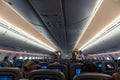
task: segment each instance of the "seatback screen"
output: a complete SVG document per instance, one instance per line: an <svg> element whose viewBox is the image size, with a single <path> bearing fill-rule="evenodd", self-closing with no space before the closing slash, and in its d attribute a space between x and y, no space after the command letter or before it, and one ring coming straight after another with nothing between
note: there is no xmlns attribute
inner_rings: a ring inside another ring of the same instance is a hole
<svg viewBox="0 0 120 80"><path fill-rule="evenodd" d="M96 64L96 62L91 62L94 64Z"/></svg>
<svg viewBox="0 0 120 80"><path fill-rule="evenodd" d="M0 67L4 67L4 64L0 63Z"/></svg>
<svg viewBox="0 0 120 80"><path fill-rule="evenodd" d="M102 68L102 64L98 63L100 64L97 64L98 69L99 68Z"/></svg>
<svg viewBox="0 0 120 80"><path fill-rule="evenodd" d="M22 67L22 64L18 62L14 64L16 65L14 66L18 67Z"/></svg>
<svg viewBox="0 0 120 80"><path fill-rule="evenodd" d="M0 80L14 80L13 77L14 76L4 75L0 75Z"/></svg>
<svg viewBox="0 0 120 80"><path fill-rule="evenodd" d="M57 72L62 72L61 68L53 68L52 70L59 71Z"/></svg>
<svg viewBox="0 0 120 80"><path fill-rule="evenodd" d="M76 68L75 71L76 76L77 75L81 73L81 68Z"/></svg>
<svg viewBox="0 0 120 80"><path fill-rule="evenodd" d="M43 65L45 66L41 66L43 70L44 69L47 69L47 66Z"/></svg>
<svg viewBox="0 0 120 80"><path fill-rule="evenodd" d="M109 70L115 70L115 65L113 64L106 64L106 69Z"/></svg>

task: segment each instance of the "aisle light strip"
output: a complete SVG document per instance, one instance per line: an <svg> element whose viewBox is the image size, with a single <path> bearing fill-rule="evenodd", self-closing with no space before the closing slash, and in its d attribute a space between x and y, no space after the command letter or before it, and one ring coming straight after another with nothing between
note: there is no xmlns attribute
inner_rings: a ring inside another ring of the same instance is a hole
<svg viewBox="0 0 120 80"><path fill-rule="evenodd" d="M32 39L36 41L42 45L40 46L48 50L53 51L57 51L55 49L49 46L41 41L37 39L31 35L27 33L20 29L21 28L16 27L10 23L9 23L3 19L1 18L0 17L0 22L3 23L8 26L12 28L13 28L21 33L22 33Z"/></svg>
<svg viewBox="0 0 120 80"><path fill-rule="evenodd" d="M93 42L93 40L94 40L98 37L104 32L113 26L118 22L120 21L120 16L119 16L109 24L97 34L90 40L84 45L80 48L79 49L79 50L83 50L86 46L89 46L87 45L91 42Z"/></svg>
<svg viewBox="0 0 120 80"><path fill-rule="evenodd" d="M99 0L96 4L96 5L93 10L89 19L86 25L85 26L85 27L82 31L82 33L79 37L74 47L74 50L76 48L79 43L80 40L88 27L94 17L96 13L100 7L103 1L104 0ZM80 50L80 49L79 48L79 50Z"/></svg>

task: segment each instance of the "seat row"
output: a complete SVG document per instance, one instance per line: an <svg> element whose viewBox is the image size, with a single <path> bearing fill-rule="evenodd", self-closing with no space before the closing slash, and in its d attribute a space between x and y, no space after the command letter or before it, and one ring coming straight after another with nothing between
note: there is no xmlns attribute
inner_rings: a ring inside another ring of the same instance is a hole
<svg viewBox="0 0 120 80"><path fill-rule="evenodd" d="M58 63L48 64L50 63L44 62L43 63L39 63L40 66L35 66L36 68L34 69L41 69L45 70L46 69L50 69L56 71L61 72L65 75L65 79L67 80L70 79L68 80L73 80L73 77L76 75L78 75L82 73L82 72L89 71L87 70L84 71L83 69L85 69L83 68L88 69L84 67L86 66L87 67L89 66L82 63L71 63L68 67L67 63L64 63L64 62L60 64ZM100 62L92 63L96 65L98 69L102 71L102 73L111 74L117 71L117 64L115 62L111 61L109 61L105 62L107 61L103 62L104 63ZM14 64L14 67L19 67L20 69L23 65L23 61L21 60L16 60ZM91 67L90 69L92 70ZM93 68L93 65L92 66Z"/></svg>
<svg viewBox="0 0 120 80"><path fill-rule="evenodd" d="M5 67L7 68L0 68L0 80L66 80L64 74L60 72L55 71L46 69L47 70L34 70L30 72L28 79L24 79L21 73L20 74L20 70L17 68L9 68ZM87 79L92 80L96 80L100 79L109 80L112 78L110 75L99 73L81 73L83 74L77 75L72 79L75 80L83 80Z"/></svg>

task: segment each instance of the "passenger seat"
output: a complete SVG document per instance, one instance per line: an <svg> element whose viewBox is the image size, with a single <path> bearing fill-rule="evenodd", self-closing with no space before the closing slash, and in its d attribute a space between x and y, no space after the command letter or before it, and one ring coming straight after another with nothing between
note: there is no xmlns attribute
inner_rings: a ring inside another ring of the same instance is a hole
<svg viewBox="0 0 120 80"><path fill-rule="evenodd" d="M66 65L62 64L53 64L55 63L48 65L48 68L46 69L49 69L60 72L63 72L67 80L68 78L68 69Z"/></svg>
<svg viewBox="0 0 120 80"><path fill-rule="evenodd" d="M112 78L112 76L106 74L98 73L81 73L80 75L76 75L73 79L74 80L111 80Z"/></svg>
<svg viewBox="0 0 120 80"><path fill-rule="evenodd" d="M65 77L63 73L51 70L46 70L48 69L44 70L34 70L30 72L29 76L29 80L50 80L48 79L53 80L65 80Z"/></svg>
<svg viewBox="0 0 120 80"><path fill-rule="evenodd" d="M4 67L6 68L0 68L0 80L18 80L23 78L22 73L21 74L20 69L16 68Z"/></svg>

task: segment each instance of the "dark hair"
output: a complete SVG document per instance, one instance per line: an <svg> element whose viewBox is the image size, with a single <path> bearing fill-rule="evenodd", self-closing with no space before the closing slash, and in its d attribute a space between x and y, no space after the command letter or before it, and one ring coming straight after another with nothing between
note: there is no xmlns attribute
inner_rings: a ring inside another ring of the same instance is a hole
<svg viewBox="0 0 120 80"><path fill-rule="evenodd" d="M12 58L14 59L12 60L16 60L16 56Z"/></svg>
<svg viewBox="0 0 120 80"><path fill-rule="evenodd" d="M88 62L84 64L83 68L83 72L98 72L97 66L94 64Z"/></svg>
<svg viewBox="0 0 120 80"><path fill-rule="evenodd" d="M4 60L6 60L10 57L6 56L5 55Z"/></svg>

